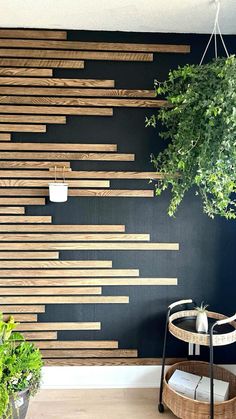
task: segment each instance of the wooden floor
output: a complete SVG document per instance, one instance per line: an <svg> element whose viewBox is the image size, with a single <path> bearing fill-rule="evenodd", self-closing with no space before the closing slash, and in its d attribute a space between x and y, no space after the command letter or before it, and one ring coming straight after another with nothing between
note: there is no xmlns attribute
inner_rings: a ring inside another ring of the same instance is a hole
<svg viewBox="0 0 236 419"><path fill-rule="evenodd" d="M30 403L27 419L50 419L107 419L172 419L176 417L167 411L163 414L160 414L157 409L157 391L154 389L106 389L102 390L42 390Z"/></svg>

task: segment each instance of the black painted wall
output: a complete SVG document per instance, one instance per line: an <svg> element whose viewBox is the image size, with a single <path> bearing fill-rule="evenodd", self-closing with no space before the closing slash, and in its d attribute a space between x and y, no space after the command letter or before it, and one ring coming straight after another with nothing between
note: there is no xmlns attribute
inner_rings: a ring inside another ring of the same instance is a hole
<svg viewBox="0 0 236 419"><path fill-rule="evenodd" d="M181 298L193 298L198 302L204 301L210 304L211 309L230 315L236 311L236 285L235 270L236 248L236 222L218 218L212 220L202 213L201 203L193 191L188 194L175 219L166 216L169 197L168 191L160 198L70 198L66 204L55 204L49 203L44 207L28 207L27 214L38 214L53 215L54 223L102 224L109 223L125 224L128 232L151 233L151 241L180 242L180 252L128 251L61 252L62 259L112 259L114 268L140 268L140 277L178 277L179 285L166 287L104 287L104 295L130 295L130 304L122 305L56 305L47 306L47 313L40 315L40 321L102 321L102 331L89 331L59 332L59 339L119 339L120 348L138 348L140 357L161 357L164 320L164 314L168 304ZM49 126L47 134L15 134L13 140L48 142L86 142L117 143L120 152L135 152L136 162L72 162L72 168L80 170L153 170L150 161L150 153L156 152L162 148L163 144L155 130L144 126L145 116L153 114L152 110L143 109L115 108L113 117L69 117L66 126ZM170 68L187 63L199 63L209 36L203 35L149 34L136 33L69 31L69 40L159 43L191 43L191 54L155 54L154 63L143 63L87 61L85 70L55 70L55 77L73 77L115 79L117 88L137 88L148 89L153 88L153 79L164 80ZM216 351L216 361L224 363L236 363L236 355L235 344ZM153 188L145 181L114 181L110 185L115 188ZM170 339L171 343L168 347L168 356L186 356L187 346L174 339ZM228 36L224 38L231 53L236 51L236 37ZM211 49L206 59L210 59L214 55Z"/></svg>

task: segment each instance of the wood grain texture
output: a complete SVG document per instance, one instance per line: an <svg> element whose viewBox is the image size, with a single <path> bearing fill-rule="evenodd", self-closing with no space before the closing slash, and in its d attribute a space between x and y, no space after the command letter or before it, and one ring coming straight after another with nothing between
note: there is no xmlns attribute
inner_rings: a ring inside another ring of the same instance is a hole
<svg viewBox="0 0 236 419"><path fill-rule="evenodd" d="M40 151L63 151L67 152L72 151L83 151L116 152L117 150L117 144L87 144L79 143L75 144L71 143L35 143L0 143L0 150L4 150L27 151L31 150ZM62 118L64 122L64 117L46 116L41 117L37 116L29 116L29 118L49 118L48 120L52 121L57 118ZM4 116L5 115L0 115L0 121ZM22 118L22 115L18 115L17 118ZM14 117L16 115L10 115Z"/></svg>
<svg viewBox="0 0 236 419"><path fill-rule="evenodd" d="M22 333L26 340L40 340L57 339L57 332L53 331L49 332L24 332Z"/></svg>
<svg viewBox="0 0 236 419"><path fill-rule="evenodd" d="M43 198L17 198L19 197L13 198L4 198L0 197L0 205L39 205L45 205L45 199Z"/></svg>
<svg viewBox="0 0 236 419"><path fill-rule="evenodd" d="M25 214L25 208L23 207L0 207L0 214ZM4 221L7 222L9 221ZM0 218L1 220L1 216Z"/></svg>
<svg viewBox="0 0 236 419"><path fill-rule="evenodd" d="M47 127L45 126L47 125L25 124L0 124L0 131L15 132L37 132L42 133L46 132Z"/></svg>
<svg viewBox="0 0 236 419"><path fill-rule="evenodd" d="M6 296L13 295L26 296L33 295L31 296L44 295L49 295L55 296L66 295L101 295L102 291L101 287L64 287L44 287L46 288L38 287L24 287L18 288L6 288L0 287L0 295L8 295Z"/></svg>
<svg viewBox="0 0 236 419"><path fill-rule="evenodd" d="M66 233L61 234L59 233L26 233L18 234L16 233L12 234L2 233L0 236L0 241L27 241L25 242L35 241L39 242L40 241L46 242L55 241L108 241L150 241L150 234L116 233L72 233L74 234Z"/></svg>
<svg viewBox="0 0 236 419"><path fill-rule="evenodd" d="M30 323L24 324L22 323L17 326L17 330L20 331L40 331L73 330L100 330L101 328L101 323L99 322L55 322L53 323Z"/></svg>
<svg viewBox="0 0 236 419"><path fill-rule="evenodd" d="M71 152L34 152L33 155L34 160L71 160L100 161L134 161L134 154L120 153L93 153L87 152L89 153ZM13 152L15 153L5 151L1 153L0 158L3 159L16 160L14 159L25 160L29 160L32 156L32 152ZM1 130L1 123L0 128Z"/></svg>
<svg viewBox="0 0 236 419"><path fill-rule="evenodd" d="M32 322L37 321L37 314L14 314L14 320L18 322ZM10 314L5 314L3 317L4 321L8 321L10 316Z"/></svg>
<svg viewBox="0 0 236 419"><path fill-rule="evenodd" d="M44 313L45 311L45 306L43 305L20 305L3 305L1 308L1 312L6 313L11 313L9 314L18 313Z"/></svg>
<svg viewBox="0 0 236 419"><path fill-rule="evenodd" d="M38 278L43 277L94 277L126 277L139 276L139 270L135 269L71 269L65 269L67 270L59 269L41 269L33 270L31 269L23 270L12 269L14 270L7 269L9 270L0 269L0 277L4 277L8 278L15 277L22 277L20 278L29 277L34 277Z"/></svg>
<svg viewBox="0 0 236 419"><path fill-rule="evenodd" d="M65 31L50 30L24 29L0 29L0 38L13 38L20 39L18 38L25 39L49 39L62 40L66 40L67 38L67 32Z"/></svg>
<svg viewBox="0 0 236 419"><path fill-rule="evenodd" d="M32 259L47 259L45 260L54 259L58 259L59 257L59 252L15 252L9 251L7 252L0 252L0 259L9 260L13 260L20 259L22 260L27 259L31 260ZM4 262L0 262L0 266L2 266L2 263Z"/></svg>
<svg viewBox="0 0 236 419"><path fill-rule="evenodd" d="M112 261L106 260L67 260L63 261L59 260L29 261L21 260L19 261L0 261L0 268L9 268L11 269L18 268L45 269L52 268L60 269L71 268L69 269L76 268L112 268Z"/></svg>
<svg viewBox="0 0 236 419"><path fill-rule="evenodd" d="M73 233L82 232L125 232L125 226L123 225L63 225L47 225L35 224L37 225L20 224L21 220L13 219L9 217L0 217L0 224L2 223L17 222L18 224L14 224L8 225L9 224L0 225L0 232L25 232L34 233L39 232L64 233L69 232ZM33 222L33 216L27 216L27 218L32 217L32 222L31 218L28 220L29 224ZM21 223L27 222L27 220L25 222L23 219Z"/></svg>
<svg viewBox="0 0 236 419"><path fill-rule="evenodd" d="M23 115L0 115L0 123L30 123L48 123L61 124L65 124L66 122L66 117L62 116L39 115L27 115L21 114ZM14 150L18 148L22 144L16 143L12 143L13 148L2 148L0 149ZM16 148L14 148L14 144ZM3 141L2 138L1 141Z"/></svg>
<svg viewBox="0 0 236 419"><path fill-rule="evenodd" d="M0 68L0 76L24 76L47 77L52 77L53 75L53 70L51 69L33 68L29 68L9 67L4 67Z"/></svg>
<svg viewBox="0 0 236 419"><path fill-rule="evenodd" d="M11 194L11 195L15 194L14 196L22 195L29 196L31 195L36 196L45 195L42 193L40 193L36 190L25 190L21 193L19 193L20 189L10 192L7 188L10 187L18 188L31 187L35 188L44 187L49 187L49 181L41 179L34 180L12 179L0 179L0 188L4 187L4 190L0 189L0 195L7 195ZM110 181L106 180L68 180L66 182L70 188L110 188Z"/></svg>
<svg viewBox="0 0 236 419"><path fill-rule="evenodd" d="M37 347L41 349L73 349L71 348L78 349L118 349L118 341L110 340L92 340L84 341L86 340L74 341L63 341L59 340L61 341L39 341L31 342Z"/></svg>
<svg viewBox="0 0 236 419"><path fill-rule="evenodd" d="M0 58L0 66L2 67L6 66L7 67L11 66L20 67L29 67L50 68L60 68L79 69L83 69L84 67L84 61L78 60L65 60L59 59L61 60L45 59L21 58Z"/></svg>
<svg viewBox="0 0 236 419"><path fill-rule="evenodd" d="M0 216L0 224L2 223L6 224L7 223L21 223L40 224L51 223L52 221L52 217L50 216L35 216L15 215L9 215L5 216L4 214L4 216ZM5 226L0 226L0 232L2 227L3 229L4 227ZM18 230L18 226L16 224L16 226ZM11 228L11 226L7 226L10 228Z"/></svg>
<svg viewBox="0 0 236 419"><path fill-rule="evenodd" d="M190 53L190 45L157 44L144 44L132 43L92 42L71 41L49 40L34 40L0 39L0 47L31 48L47 49L49 48L67 50L79 50L112 51L120 51L124 52L127 51L148 52L185 53Z"/></svg>
<svg viewBox="0 0 236 419"><path fill-rule="evenodd" d="M11 134L9 133L0 133L0 141L10 141L11 139Z"/></svg>
<svg viewBox="0 0 236 419"><path fill-rule="evenodd" d="M50 106L17 106L11 105L7 106L0 105L0 113L5 113L26 114L24 113L32 114L36 114L69 115L75 115L79 116L83 115L90 116L113 116L113 108L79 107L72 107L54 106L56 107Z"/></svg>
<svg viewBox="0 0 236 419"><path fill-rule="evenodd" d="M99 358L89 359L77 358L69 359L61 358L56 359L44 359L44 366L123 366L130 366L134 365L138 366L145 365L161 365L162 358ZM166 365L171 365L175 363L180 362L187 359L179 358L166 358ZM156 411L155 414L156 416Z"/></svg>
<svg viewBox="0 0 236 419"><path fill-rule="evenodd" d="M0 286L43 286L41 287L50 286L82 286L86 285L93 286L162 286L178 285L178 281L177 278L112 278L63 278L57 277L59 278L22 278L8 278L0 279Z"/></svg>
<svg viewBox="0 0 236 419"><path fill-rule="evenodd" d="M70 168L70 162L64 162L66 161L61 162L55 161L26 161L6 161L0 160L0 169L36 169L36 168L48 170L50 168L51 168L55 169L55 165L57 168L61 167ZM55 178L55 173L54 176Z"/></svg>
<svg viewBox="0 0 236 419"><path fill-rule="evenodd" d="M73 242L46 242L42 243L30 242L25 242L19 243L15 242L11 242L11 250L111 250L126 250L124 251L131 250L129 251L138 250L149 250L158 251L162 250L171 251L175 251L179 250L179 243L140 243L142 242L134 243L122 243L102 242L98 243L90 242ZM0 250L8 250L9 246L9 243L0 242Z"/></svg>
<svg viewBox="0 0 236 419"><path fill-rule="evenodd" d="M43 304L129 304L129 297L125 296L50 296L52 297L46 296L8 296L4 297L0 296L0 303L3 304ZM55 329L48 329L46 327L43 329L37 329L39 330L57 330ZM27 328L21 330L32 330ZM67 330L73 330L72 328Z"/></svg>
<svg viewBox="0 0 236 419"><path fill-rule="evenodd" d="M108 171L66 171L66 178L69 179L162 179L164 176L161 172L146 172ZM13 171L9 170L0 171L0 178L31 178L29 179L38 178L49 178L54 179L55 175L55 168L50 168L49 171L37 170L28 171L26 170ZM55 162L55 163L57 167L57 162Z"/></svg>
<svg viewBox="0 0 236 419"><path fill-rule="evenodd" d="M127 358L134 358L138 356L137 350L123 349L86 349L65 349L67 350L59 349L42 349L41 352L43 358L100 358L107 358L111 357L120 358L126 357Z"/></svg>
<svg viewBox="0 0 236 419"><path fill-rule="evenodd" d="M83 79L75 78L77 79L67 78L52 78L20 77L0 77L0 85L4 85L11 86L11 85L18 86L34 86L57 87L110 87L110 88L114 87L114 80L110 80L88 79Z"/></svg>
<svg viewBox="0 0 236 419"><path fill-rule="evenodd" d="M135 198L143 197L147 197L151 198L155 195L153 190L146 190L118 189L89 189L86 188L82 189L68 189L68 196L73 197L137 197ZM14 189L0 188L0 196L16 196L14 197L22 196L28 196L45 197L49 195L49 189L36 189L22 188Z"/></svg>

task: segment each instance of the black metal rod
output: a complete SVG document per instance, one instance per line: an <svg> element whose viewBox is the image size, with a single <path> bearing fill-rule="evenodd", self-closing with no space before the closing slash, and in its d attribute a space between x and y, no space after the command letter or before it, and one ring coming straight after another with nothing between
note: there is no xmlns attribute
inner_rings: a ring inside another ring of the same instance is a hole
<svg viewBox="0 0 236 419"><path fill-rule="evenodd" d="M166 347L168 328L169 318L170 312L170 308L168 307L167 313L166 315L165 330L163 347L162 362L161 377L160 384L159 403L160 404L162 404L163 389L164 375L165 368L166 352Z"/></svg>
<svg viewBox="0 0 236 419"><path fill-rule="evenodd" d="M213 324L210 331L210 419L214 419L214 369L213 371L214 365L214 357L213 336L214 328L215 324Z"/></svg>

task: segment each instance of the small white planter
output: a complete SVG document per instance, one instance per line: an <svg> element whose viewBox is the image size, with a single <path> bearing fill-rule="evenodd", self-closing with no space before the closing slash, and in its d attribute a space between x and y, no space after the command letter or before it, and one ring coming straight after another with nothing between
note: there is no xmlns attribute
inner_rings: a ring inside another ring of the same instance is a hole
<svg viewBox="0 0 236 419"><path fill-rule="evenodd" d="M66 202L68 198L68 185L67 183L63 183L56 182L52 183L49 183L49 198L51 202L58 202L56 203L62 202Z"/></svg>
<svg viewBox="0 0 236 419"><path fill-rule="evenodd" d="M204 312L198 312L196 319L196 331L200 333L207 333L208 331L208 319L207 314L204 310Z"/></svg>

